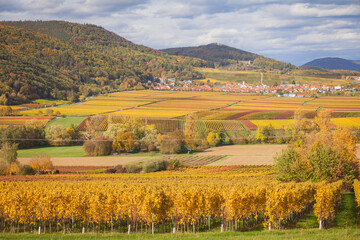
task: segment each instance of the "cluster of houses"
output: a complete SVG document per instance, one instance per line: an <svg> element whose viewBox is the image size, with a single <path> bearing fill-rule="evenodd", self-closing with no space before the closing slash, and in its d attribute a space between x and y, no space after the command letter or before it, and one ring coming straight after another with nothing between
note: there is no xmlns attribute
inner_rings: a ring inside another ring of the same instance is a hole
<svg viewBox="0 0 360 240"><path fill-rule="evenodd" d="M177 85L175 79L166 79L162 78L159 83L155 83L153 89L160 90L187 91L200 91L229 92L264 93L271 93L279 95L277 96L296 97L304 97L304 96L314 92L319 93L333 92L348 91L352 90L346 89L340 85L335 86L331 86L312 84L282 84L275 86L268 86L264 84L256 85L251 85L244 82L240 83L228 83L223 85L219 85L201 84L203 85L194 84L192 80L186 80Z"/></svg>

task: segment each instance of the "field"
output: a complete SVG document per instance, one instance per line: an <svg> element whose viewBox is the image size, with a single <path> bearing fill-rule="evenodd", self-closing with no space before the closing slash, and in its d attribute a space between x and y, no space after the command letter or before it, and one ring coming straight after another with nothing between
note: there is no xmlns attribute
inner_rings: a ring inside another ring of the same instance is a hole
<svg viewBox="0 0 360 240"><path fill-rule="evenodd" d="M59 118L54 118L52 121L48 122L47 127L51 126L52 125L60 125L66 128L72 125L74 125L76 127L82 122L85 120L85 117L61 117Z"/></svg>
<svg viewBox="0 0 360 240"><path fill-rule="evenodd" d="M314 77L306 76L300 76L286 75L271 73L263 73L263 83L267 85L272 86L276 81L279 85L282 82L286 82L290 83L293 81L300 84L323 84L331 86L340 84L343 85L349 82L341 79L329 78ZM249 84L253 84L260 83L261 75L260 77L260 72L242 71L231 71L215 69L201 68L203 69L199 69L204 72L206 76L206 78L211 79L212 82L220 81L227 82L242 82L244 81Z"/></svg>
<svg viewBox="0 0 360 240"><path fill-rule="evenodd" d="M51 107L54 111L66 116L90 116L97 115L110 116L114 118L124 116L151 119L185 119L186 115L191 114L195 114L197 119L202 120L263 120L292 119L295 111L300 108L306 112L308 117L313 118L320 109L328 109L333 111L332 117L337 118L360 117L360 97L334 96L325 96L317 98L312 98L308 97L302 98L276 97L272 95L264 95L245 93L201 92L161 91L142 90L141 91L130 91L113 93L92 98L84 102L76 104ZM27 117L22 117L25 119L33 116L38 115L39 111L45 112L45 109L33 109L31 110L23 110L19 113ZM69 118L66 120L57 119L49 123L58 121L62 124L68 126L73 119L75 125L79 124L80 118ZM355 120L354 122L350 121L336 120L336 124L359 127ZM106 130L107 126L105 121L98 130ZM272 122L277 126L282 125L281 122ZM17 123L15 117L12 123ZM249 130L254 130L254 127L250 127ZM4 120L4 125L9 122ZM253 124L258 126L258 122ZM242 127L237 124L240 129ZM67 122L63 124L62 121Z"/></svg>

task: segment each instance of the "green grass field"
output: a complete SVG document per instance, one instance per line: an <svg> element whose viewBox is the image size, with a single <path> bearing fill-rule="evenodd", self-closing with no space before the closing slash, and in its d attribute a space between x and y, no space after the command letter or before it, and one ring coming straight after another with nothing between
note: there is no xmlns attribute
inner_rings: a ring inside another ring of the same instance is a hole
<svg viewBox="0 0 360 240"><path fill-rule="evenodd" d="M299 229L293 230L256 231L244 232L218 232L194 233L158 234L130 234L118 233L94 234L96 233L88 234L40 234L42 235L34 234L4 234L0 235L0 239L55 239L67 240L78 239L127 239L131 240L146 239L157 239L161 240L174 239L202 239L206 240L225 239L257 239L261 240L270 239L310 239L308 240L317 239L325 239L329 240L336 239L360 239L360 230L356 228L352 228L350 229L338 229L320 230L316 229L300 230Z"/></svg>
<svg viewBox="0 0 360 240"><path fill-rule="evenodd" d="M309 84L316 84L321 83L327 85L331 85L344 84L344 81L340 79L335 79L315 77L303 76L285 75L270 73L263 73L263 83L267 85L272 86L276 82L280 85L283 81L291 84L294 80L297 83L304 84L308 83ZM243 72L237 71L239 72L205 72L206 77L222 81L235 82L241 82L245 81L248 84L254 84L260 82L261 76L259 72Z"/></svg>
<svg viewBox="0 0 360 240"><path fill-rule="evenodd" d="M21 158L29 158L33 157L37 155L44 154L48 155L51 157L81 157L85 156L85 153L82 147L83 146L67 146L63 147L48 147L29 149L24 149L18 150L18 157Z"/></svg>
<svg viewBox="0 0 360 240"><path fill-rule="evenodd" d="M87 118L85 117L63 117L59 118L55 118L48 123L46 127L48 128L49 126L54 125L61 125L66 128L72 125L77 126L85 119Z"/></svg>

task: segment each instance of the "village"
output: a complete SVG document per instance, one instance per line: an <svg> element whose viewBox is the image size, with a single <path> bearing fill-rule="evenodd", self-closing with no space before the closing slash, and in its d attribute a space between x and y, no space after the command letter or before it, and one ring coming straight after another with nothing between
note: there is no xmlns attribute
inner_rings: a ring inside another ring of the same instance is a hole
<svg viewBox="0 0 360 240"><path fill-rule="evenodd" d="M180 82L175 81L175 79L170 78L168 79L164 78L160 78L158 82L153 83L153 89L158 90L185 91L200 91L225 92L258 93L266 93L275 94L279 97L304 97L314 93L323 94L330 94L345 92L355 92L357 89L348 89L341 85L331 86L315 84L291 84L285 83L279 84L275 83L272 87L262 83L255 85L248 84L243 81L242 83L237 83L231 82L224 84L213 84L205 82L199 82L192 80L187 80Z"/></svg>

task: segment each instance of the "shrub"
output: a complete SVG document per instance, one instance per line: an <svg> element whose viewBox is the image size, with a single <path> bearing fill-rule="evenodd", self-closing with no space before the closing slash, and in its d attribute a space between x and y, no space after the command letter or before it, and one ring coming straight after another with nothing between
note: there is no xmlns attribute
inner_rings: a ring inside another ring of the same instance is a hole
<svg viewBox="0 0 360 240"><path fill-rule="evenodd" d="M172 159L169 161L169 165L173 168L171 169L176 169L182 166L182 162L180 160L176 159Z"/></svg>
<svg viewBox="0 0 360 240"><path fill-rule="evenodd" d="M118 171L116 169L110 168L111 169L107 169L103 172L106 173L115 173Z"/></svg>
<svg viewBox="0 0 360 240"><path fill-rule="evenodd" d="M131 165L126 165L125 168L126 169L126 173L139 173L142 169L142 167L140 166L138 166L134 164L129 164Z"/></svg>
<svg viewBox="0 0 360 240"><path fill-rule="evenodd" d="M86 155L93 156L99 156L110 155L111 153L111 148L112 144L110 140L109 142L108 139L102 136L97 136L93 138L93 139L85 141L85 142L83 145L84 150L86 154Z"/></svg>
<svg viewBox="0 0 360 240"><path fill-rule="evenodd" d="M39 155L29 161L29 165L36 171L40 172L41 171L54 170L53 164L50 158L50 156L43 154L44 155Z"/></svg>
<svg viewBox="0 0 360 240"><path fill-rule="evenodd" d="M115 165L115 169L117 173L125 173L126 172L126 168L121 165L117 165L116 167Z"/></svg>
<svg viewBox="0 0 360 240"><path fill-rule="evenodd" d="M37 172L29 165L23 165L20 169L20 171L21 175L33 175Z"/></svg>
<svg viewBox="0 0 360 240"><path fill-rule="evenodd" d="M9 142L6 142L2 144L2 147L0 153L0 162L4 163L2 164L7 164L16 163L17 161L17 154L18 144Z"/></svg>
<svg viewBox="0 0 360 240"><path fill-rule="evenodd" d="M160 148L160 152L163 154L176 154L181 152L182 146L182 142L181 140L176 138L172 138L168 136L165 136L161 141Z"/></svg>
<svg viewBox="0 0 360 240"><path fill-rule="evenodd" d="M63 146L70 145L72 140L71 136L63 126L59 125L51 125L46 132L46 139L48 140L51 145L58 146Z"/></svg>
<svg viewBox="0 0 360 240"><path fill-rule="evenodd" d="M18 163L14 162L13 163L7 164L7 168L5 170L5 174L8 175L16 175L20 173L20 168Z"/></svg>
<svg viewBox="0 0 360 240"><path fill-rule="evenodd" d="M155 159L144 164L143 169L145 173L155 172L160 171L166 170L169 163L165 160L161 158L159 159Z"/></svg>

